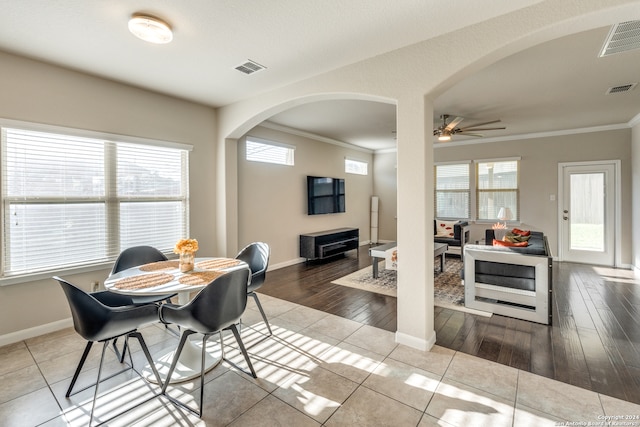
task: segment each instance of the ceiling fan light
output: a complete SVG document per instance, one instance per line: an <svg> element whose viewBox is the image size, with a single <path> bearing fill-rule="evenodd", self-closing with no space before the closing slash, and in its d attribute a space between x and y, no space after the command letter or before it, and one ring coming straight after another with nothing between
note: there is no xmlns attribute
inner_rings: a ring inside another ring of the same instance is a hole
<svg viewBox="0 0 640 427"><path fill-rule="evenodd" d="M148 42L158 44L165 44L171 42L173 38L172 30L167 23L157 18L147 15L134 14L127 25L132 34L141 39Z"/></svg>
<svg viewBox="0 0 640 427"><path fill-rule="evenodd" d="M450 141L451 139L451 137L452 136L443 134L438 137L438 141Z"/></svg>

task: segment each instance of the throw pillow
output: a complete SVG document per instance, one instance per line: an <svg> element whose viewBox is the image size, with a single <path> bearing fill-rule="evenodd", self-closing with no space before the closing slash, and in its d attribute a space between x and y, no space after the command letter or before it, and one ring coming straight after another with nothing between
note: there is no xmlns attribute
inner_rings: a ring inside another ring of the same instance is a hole
<svg viewBox="0 0 640 427"><path fill-rule="evenodd" d="M529 236L530 234L530 230L521 230L517 228L514 228L512 231L513 234L516 234L522 236Z"/></svg>
<svg viewBox="0 0 640 427"><path fill-rule="evenodd" d="M446 221L436 220L437 226L437 232L436 237L443 237L454 238L454 226L457 221Z"/></svg>
<svg viewBox="0 0 640 427"><path fill-rule="evenodd" d="M513 243L515 242L504 241L493 239L493 246L514 247L524 247L528 246L528 242L524 241L525 242L521 242Z"/></svg>
<svg viewBox="0 0 640 427"><path fill-rule="evenodd" d="M515 243L522 242L526 242L530 239L531 235L521 235L509 233L501 240Z"/></svg>

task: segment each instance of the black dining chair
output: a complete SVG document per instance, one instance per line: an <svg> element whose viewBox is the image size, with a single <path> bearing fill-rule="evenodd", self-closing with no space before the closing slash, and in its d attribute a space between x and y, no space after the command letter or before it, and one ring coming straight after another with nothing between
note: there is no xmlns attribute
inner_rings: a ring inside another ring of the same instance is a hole
<svg viewBox="0 0 640 427"><path fill-rule="evenodd" d="M100 382L133 368L133 360L129 351L130 366L101 380L102 366L109 343L120 337L124 337L127 343L129 336L137 339L159 384L161 384L161 379L142 335L137 329L141 326L158 320L158 304L134 305L126 304L131 301L126 295L111 294L107 292L90 294L65 280L59 277L53 277L61 286L67 298L71 312L75 331L87 341L85 348L65 396L70 397L75 384L94 342L101 342L103 345L96 382L78 391L74 394L94 386L95 388L90 416L89 425L91 425ZM122 362L114 342L114 347L118 359Z"/></svg>
<svg viewBox="0 0 640 427"><path fill-rule="evenodd" d="M260 301L256 292L264 283L268 266L270 254L270 248L268 244L261 242L255 242L248 245L239 252L235 259L241 260L247 263L251 271L251 280L248 289L248 295L253 297L266 325L270 335L272 335L272 331Z"/></svg>
<svg viewBox="0 0 640 427"><path fill-rule="evenodd" d="M184 329L170 368L162 388L162 394L175 403L201 417L203 408L206 342L212 335L227 330L231 330L245 359L253 378L258 378L243 343L237 327L240 317L246 308L247 298L247 286L251 272L247 266L240 266L216 278L204 288L188 303L184 305L164 304L159 307L159 316L162 322L179 325ZM189 336L198 333L203 334L201 360L200 387L200 402L199 411L165 393L185 343ZM224 359L224 344L221 336L220 343ZM235 366L233 362L223 359Z"/></svg>
<svg viewBox="0 0 640 427"><path fill-rule="evenodd" d="M151 246L136 246L125 249L121 252L113 265L110 275L117 273L126 269L150 263L169 260L164 254L157 249ZM152 303L171 302L171 298L178 294L174 293L168 294L148 296L132 296L133 304L145 304Z"/></svg>

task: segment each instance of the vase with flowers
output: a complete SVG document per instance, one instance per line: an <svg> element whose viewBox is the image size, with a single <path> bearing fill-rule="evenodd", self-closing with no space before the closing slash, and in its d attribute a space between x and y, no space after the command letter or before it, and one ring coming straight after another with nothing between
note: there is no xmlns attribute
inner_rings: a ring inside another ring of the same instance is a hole
<svg viewBox="0 0 640 427"><path fill-rule="evenodd" d="M195 252L199 249L198 245L198 241L195 239L180 239L176 244L173 251L179 255L179 268L181 272L186 272L190 271L194 269L195 257Z"/></svg>

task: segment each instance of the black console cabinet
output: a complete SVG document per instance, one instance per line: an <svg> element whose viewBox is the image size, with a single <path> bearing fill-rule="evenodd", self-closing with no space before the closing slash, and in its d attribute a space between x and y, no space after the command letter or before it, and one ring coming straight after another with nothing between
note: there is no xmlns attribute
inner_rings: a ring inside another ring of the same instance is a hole
<svg viewBox="0 0 640 427"><path fill-rule="evenodd" d="M300 235L300 256L308 260L322 259L345 253L350 250L358 249L359 245L359 229L355 228L341 228L332 230Z"/></svg>

